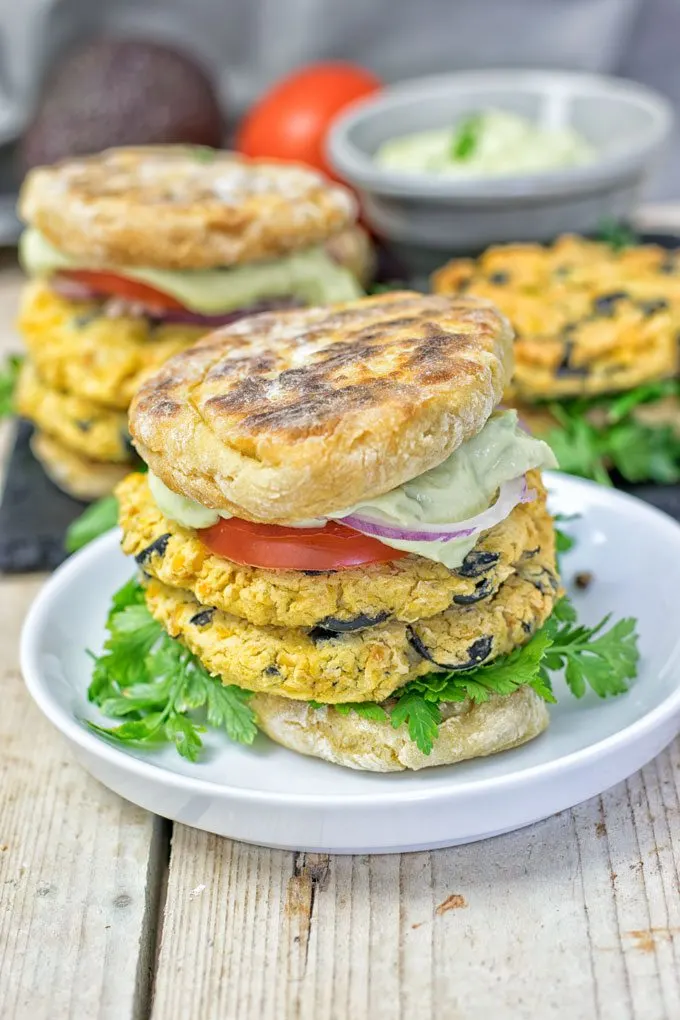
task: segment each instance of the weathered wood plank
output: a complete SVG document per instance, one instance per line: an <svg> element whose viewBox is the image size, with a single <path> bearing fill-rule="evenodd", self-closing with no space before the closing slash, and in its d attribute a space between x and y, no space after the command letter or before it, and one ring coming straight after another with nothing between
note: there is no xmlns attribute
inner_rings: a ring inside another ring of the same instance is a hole
<svg viewBox="0 0 680 1020"><path fill-rule="evenodd" d="M0 1016L5 1020L126 1020L147 1016L160 875L168 860L164 824L112 794L91 779L71 758L66 746L31 702L20 678L16 654L17 638L23 616L42 579L35 577L0 581L0 672L2 676L2 711L0 715Z"/></svg>
<svg viewBox="0 0 680 1020"><path fill-rule="evenodd" d="M0 579L0 672L2 676L2 711L0 715L0 1016L5 1020L126 1020L147 1015L161 874L167 863L166 827L162 822L117 798L94 781L72 760L64 743L31 702L18 672L18 637L25 611L43 581L41 577ZM21 347L12 326L21 278L19 272L3 269L0 281L0 355ZM9 439L10 430L5 422L0 429L0 458Z"/></svg>
<svg viewBox="0 0 680 1020"><path fill-rule="evenodd" d="M190 1016L218 1020L344 1020L431 1020L443 1017L561 1020L667 1020L680 1014L680 904L677 863L679 742L643 771L605 795L526 830L470 846L414 855L345 858L258 850L179 826L174 831L165 918L153 1013L154 1020L177 1020Z"/></svg>

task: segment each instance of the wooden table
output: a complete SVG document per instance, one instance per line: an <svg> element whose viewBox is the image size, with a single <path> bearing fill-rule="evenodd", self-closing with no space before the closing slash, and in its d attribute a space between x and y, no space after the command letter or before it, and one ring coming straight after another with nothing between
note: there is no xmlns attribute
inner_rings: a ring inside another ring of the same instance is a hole
<svg viewBox="0 0 680 1020"><path fill-rule="evenodd" d="M23 616L43 579L34 575L0 581L0 663L3 671L0 727L0 1016L4 1020L195 1020L566 1020L676 1020L680 1015L680 740L634 777L593 800L519 832L469 846L409 855L348 858L272 851L235 843L161 820L117 798L84 773L26 695L18 669L17 644ZM0 323L11 323L19 275L7 270L0 278ZM680 221L680 211L647 209L645 223ZM18 341L5 334L0 340L7 348Z"/></svg>

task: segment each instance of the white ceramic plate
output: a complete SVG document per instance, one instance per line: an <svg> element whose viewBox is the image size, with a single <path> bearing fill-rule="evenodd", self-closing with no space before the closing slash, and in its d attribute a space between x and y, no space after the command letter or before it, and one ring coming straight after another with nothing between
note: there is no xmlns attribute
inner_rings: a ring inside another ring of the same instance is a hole
<svg viewBox="0 0 680 1020"><path fill-rule="evenodd" d="M680 633L677 618L680 583L680 526L660 512L629 496L563 475L549 477L552 510L584 515L569 526L578 544L564 559L566 583L579 571L592 571L595 579L587 591L573 593L581 617L592 624L606 614L638 617L642 657L639 679L628 695L603 702L591 695L577 702L559 680L550 730L527 746L486 759L413 773L374 774L360 773L290 752L259 736L253 748L236 747L218 733L208 733L204 759L196 765L183 761L172 748L153 752L123 749L91 733L81 720L94 714L85 696L91 668L84 648L100 649L111 594L131 576L134 565L119 552L117 533L102 537L53 574L30 610L22 637L22 668L30 692L46 716L65 734L79 760L97 779L128 800L165 817L235 839L273 847L349 853L415 850L469 842L524 826L595 795L639 769L676 735L680 718Z"/></svg>

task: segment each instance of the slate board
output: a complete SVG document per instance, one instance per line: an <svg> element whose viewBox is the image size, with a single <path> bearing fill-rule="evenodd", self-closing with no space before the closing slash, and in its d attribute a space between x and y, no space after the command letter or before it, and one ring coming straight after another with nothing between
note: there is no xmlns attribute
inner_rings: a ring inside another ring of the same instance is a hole
<svg viewBox="0 0 680 1020"><path fill-rule="evenodd" d="M71 498L59 490L46 476L31 452L29 444L32 428L28 422L22 421L17 423L16 437L7 470L5 488L0 509L0 573L6 574L52 570L66 558L63 542L66 527L83 512L86 504ZM621 485L622 489L650 503L680 521L680 485L667 486L647 485ZM403 276L403 266L388 253L381 252L378 278L390 282ZM669 248L680 247L680 236L668 234L647 234L641 237L641 242L656 243ZM418 289L426 289L426 280L420 279L410 284Z"/></svg>
<svg viewBox="0 0 680 1020"><path fill-rule="evenodd" d="M60 564L66 556L64 548L64 536L67 526L82 513L87 505L66 495L49 480L32 454L29 443L33 426L21 419L17 424L14 443L7 469L5 489L0 507L0 573L15 573L51 570Z"/></svg>

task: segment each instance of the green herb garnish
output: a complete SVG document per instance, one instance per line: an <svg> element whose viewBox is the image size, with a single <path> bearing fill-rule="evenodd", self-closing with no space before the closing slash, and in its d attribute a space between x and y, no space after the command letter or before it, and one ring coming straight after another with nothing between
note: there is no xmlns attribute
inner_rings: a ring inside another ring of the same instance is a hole
<svg viewBox="0 0 680 1020"><path fill-rule="evenodd" d="M405 725L408 729L409 737L416 745L425 756L430 754L438 734L438 727L442 720L440 709L436 703L427 699L420 691L414 689L403 691L390 713L391 723L395 729Z"/></svg>
<svg viewBox="0 0 680 1020"><path fill-rule="evenodd" d="M113 529L117 525L119 508L117 499L114 494L104 497L88 506L79 517L71 523L67 529L65 539L65 548L68 553L74 553L101 535ZM141 463L129 469L136 472L145 473L149 470L145 463Z"/></svg>
<svg viewBox="0 0 680 1020"><path fill-rule="evenodd" d="M607 244L616 252L620 251L633 246L639 243L639 239L637 235L630 225L611 218L606 218L601 221L597 229L596 235L596 239Z"/></svg>
<svg viewBox="0 0 680 1020"><path fill-rule="evenodd" d="M254 713L248 703L253 693L233 686L226 686L211 676L192 653L178 641L170 637L151 615L145 604L143 590L137 581L130 581L114 597L114 604L107 621L108 636L102 656L92 656L95 665L87 697L107 716L125 719L120 725L108 728L89 722L91 728L104 735L124 743L151 745L166 741L173 743L179 754L194 762L202 746L200 734L205 731L205 723L224 730L232 741L251 744L257 731Z"/></svg>
<svg viewBox="0 0 680 1020"><path fill-rule="evenodd" d="M363 718L374 721L385 721L388 717L387 713L381 705L374 702L359 702L353 703L338 704L335 707L339 714L346 716L352 713L356 714Z"/></svg>
<svg viewBox="0 0 680 1020"><path fill-rule="evenodd" d="M554 529L556 540L556 549L558 556L569 552L574 546L576 542L575 538L567 533L556 525ZM555 525L568 522L579 518L580 514L573 514L569 515L561 514L556 514L553 518Z"/></svg>
<svg viewBox="0 0 680 1020"><path fill-rule="evenodd" d="M103 498L93 503L75 520L67 528L65 539L65 548L68 553L74 553L101 535L111 530L117 525L118 515L118 501L114 494Z"/></svg>
<svg viewBox="0 0 680 1020"><path fill-rule="evenodd" d="M10 355L6 357L4 365L0 369L0 418L9 416L14 413L14 393L20 370L24 359L19 355Z"/></svg>
<svg viewBox="0 0 680 1020"><path fill-rule="evenodd" d="M190 148L190 153L195 160L200 163L210 163L215 161L218 152L215 149L208 146L194 146Z"/></svg>
<svg viewBox="0 0 680 1020"><path fill-rule="evenodd" d="M88 723L95 731L122 743L152 745L171 741L182 756L195 762L201 749L205 724L223 729L233 741L250 745L257 732L257 719L249 703L253 692L225 685L208 673L199 661L182 643L168 635L147 610L141 585L134 579L117 592L106 624L109 634L102 654L95 657L88 697L106 715L124 721L110 728ZM547 702L554 702L549 673L564 669L567 683L575 697L582 697L589 686L601 697L624 693L637 672L638 653L634 619L624 619L607 628L609 616L592 628L577 624L575 611L567 599L560 600L548 621L526 645L488 664L462 671L433 672L409 682L384 704L369 702L340 704L332 707L341 717L352 713L374 722L390 721L394 729L405 726L411 739L425 755L431 752L442 718L441 705L446 702L484 703L494 696L507 696L527 685ZM307 702L313 709L328 707L316 701Z"/></svg>
<svg viewBox="0 0 680 1020"><path fill-rule="evenodd" d="M405 289L409 289L405 283L398 281L391 281L389 282L377 282L370 284L367 290L367 295L372 296L398 291Z"/></svg>
<svg viewBox="0 0 680 1020"><path fill-rule="evenodd" d="M619 621L607 630L608 616L593 629L577 624L575 611L567 599L562 599L547 622L528 644L504 657L471 670L428 674L409 683L397 693L397 700L390 713L393 727L407 725L409 734L423 754L430 754L442 718L439 706L442 702L470 700L478 704L486 701L493 695L507 695L523 686L529 686L546 701L554 703L549 674L564 668L567 683L575 697L582 697L588 685L602 698L626 692L636 672L639 655L637 646L636 621L630 618Z"/></svg>
<svg viewBox="0 0 680 1020"><path fill-rule="evenodd" d="M667 484L680 481L680 437L669 424L655 427L640 422L635 415L636 409L644 404L650 404L669 396L680 397L680 383L676 380L663 380L641 386L622 395L577 399L546 405L558 424L543 437L551 445L562 471L595 480L603 484L611 484L609 472L612 468L630 483L649 481Z"/></svg>
<svg viewBox="0 0 680 1020"><path fill-rule="evenodd" d="M625 693L636 675L639 658L636 619L624 618L605 630L610 620L610 614L592 628L577 624L576 613L571 603L563 598L542 630L549 640L541 667L542 674L564 669L566 681L573 695L580 699L589 687L601 698Z"/></svg>
<svg viewBox="0 0 680 1020"><path fill-rule="evenodd" d="M464 161L470 159L477 149L483 125L483 116L479 114L474 114L464 118L454 132L451 145L451 156L453 160Z"/></svg>

